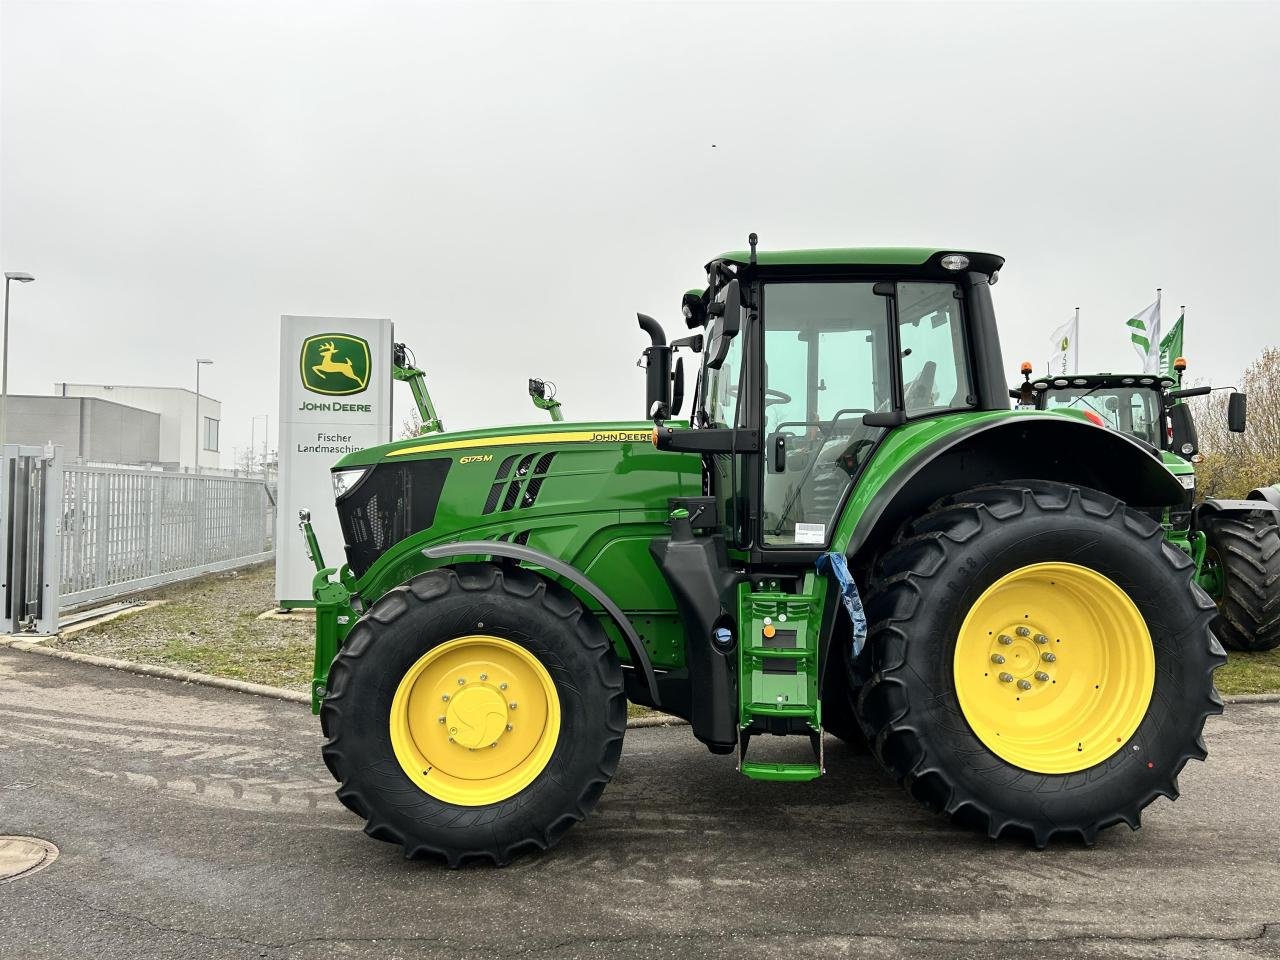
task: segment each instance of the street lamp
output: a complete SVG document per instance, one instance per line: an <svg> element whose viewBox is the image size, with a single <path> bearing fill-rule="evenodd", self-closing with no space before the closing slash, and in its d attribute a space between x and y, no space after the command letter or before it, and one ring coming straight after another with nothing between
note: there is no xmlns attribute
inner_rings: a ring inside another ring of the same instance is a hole
<svg viewBox="0 0 1280 960"><path fill-rule="evenodd" d="M213 361L209 359L196 359L196 390L195 413L195 453L194 472L198 476L200 466L199 461L202 444L201 438L200 391L200 374L202 365L212 365Z"/></svg>
<svg viewBox="0 0 1280 960"><path fill-rule="evenodd" d="M8 343L10 283L15 280L21 283L30 283L36 278L26 272L5 272L5 293L3 323L3 371L0 375L0 449L2 449L6 438L7 414L7 376L9 356Z"/></svg>

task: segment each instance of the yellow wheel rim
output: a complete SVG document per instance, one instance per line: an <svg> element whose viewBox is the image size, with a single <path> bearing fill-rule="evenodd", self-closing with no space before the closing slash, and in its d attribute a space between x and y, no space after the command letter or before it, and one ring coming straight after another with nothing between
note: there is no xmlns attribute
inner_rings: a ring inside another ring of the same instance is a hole
<svg viewBox="0 0 1280 960"><path fill-rule="evenodd" d="M405 773L425 792L441 801L466 806L487 805L512 797L535 780L548 763L558 740L561 718L559 698L549 672L531 652L511 641L489 635L468 635L438 645L417 660L400 681L391 705L390 734L394 753Z"/></svg>
<svg viewBox="0 0 1280 960"><path fill-rule="evenodd" d="M1154 649L1145 621L1127 593L1103 574L1071 563L1040 563L1019 568L996 581L975 601L960 629L953 660L955 688L963 714L977 737L996 755L1021 769L1048 774L1066 774L1091 767L1114 755L1134 733L1148 710L1155 679Z"/></svg>

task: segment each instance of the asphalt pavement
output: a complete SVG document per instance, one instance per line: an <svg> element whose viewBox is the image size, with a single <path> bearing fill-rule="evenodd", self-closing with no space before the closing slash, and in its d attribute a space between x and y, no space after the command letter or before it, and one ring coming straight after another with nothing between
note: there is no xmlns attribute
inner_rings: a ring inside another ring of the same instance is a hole
<svg viewBox="0 0 1280 960"><path fill-rule="evenodd" d="M617 776L593 815L549 853L500 869L479 865L458 870L402 859L397 849L363 835L360 822L337 802L319 751L319 723L297 704L135 675L0 648L0 833L45 838L61 850L48 868L0 885L0 959L115 958L334 957L735 957L1280 957L1280 704L1234 705L1206 731L1210 760L1184 770L1180 801L1156 800L1136 834L1123 827L1106 830L1091 850L1069 843L1038 852L1016 842L993 842L949 825L890 784L871 758L827 740L827 777L803 785L751 782L734 773L732 758L712 757L681 727L630 730Z"/></svg>

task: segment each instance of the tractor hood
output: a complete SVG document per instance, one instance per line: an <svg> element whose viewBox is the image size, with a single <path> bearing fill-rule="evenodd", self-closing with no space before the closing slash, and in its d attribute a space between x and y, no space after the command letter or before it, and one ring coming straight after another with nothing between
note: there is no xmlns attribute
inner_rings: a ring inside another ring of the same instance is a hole
<svg viewBox="0 0 1280 960"><path fill-rule="evenodd" d="M357 578L402 574L401 566L428 546L465 540L493 540L526 545L569 563L578 562L580 552L600 549L588 543L597 531L618 525L620 518L665 529L669 499L699 495L703 484L700 456L662 452L653 447L653 425L647 421L597 423L545 423L430 435L373 447L347 455L333 468L335 499L349 566Z"/></svg>

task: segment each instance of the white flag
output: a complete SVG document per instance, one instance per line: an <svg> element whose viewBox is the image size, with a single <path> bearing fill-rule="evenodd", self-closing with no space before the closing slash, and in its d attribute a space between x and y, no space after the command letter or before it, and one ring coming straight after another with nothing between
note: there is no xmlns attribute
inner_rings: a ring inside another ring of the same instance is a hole
<svg viewBox="0 0 1280 960"><path fill-rule="evenodd" d="M1055 330L1051 335L1053 350L1048 362L1048 374L1052 376L1074 375L1077 371L1078 350L1077 346L1079 317L1077 312L1076 316Z"/></svg>
<svg viewBox="0 0 1280 960"><path fill-rule="evenodd" d="M1159 295L1156 301L1127 322L1127 326L1131 329L1130 339L1143 362L1143 373L1158 373L1160 364L1161 323L1160 316L1160 300Z"/></svg>

